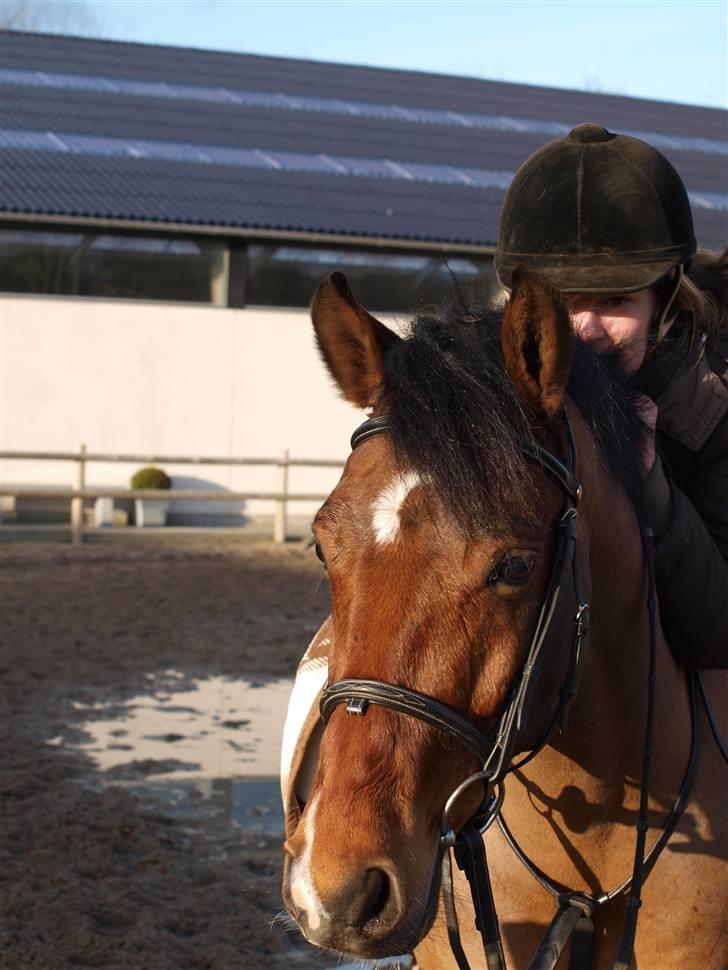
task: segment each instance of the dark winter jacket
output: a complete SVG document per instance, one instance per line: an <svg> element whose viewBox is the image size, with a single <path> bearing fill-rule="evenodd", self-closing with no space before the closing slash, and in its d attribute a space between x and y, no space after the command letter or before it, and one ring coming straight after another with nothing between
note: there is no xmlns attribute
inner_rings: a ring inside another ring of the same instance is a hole
<svg viewBox="0 0 728 970"><path fill-rule="evenodd" d="M667 339L640 372L640 385L658 406L657 430L658 458L646 482L647 502L656 538L656 579L663 631L676 658L687 668L728 668L728 326L723 327L720 336L708 341L689 319L678 319Z"/></svg>

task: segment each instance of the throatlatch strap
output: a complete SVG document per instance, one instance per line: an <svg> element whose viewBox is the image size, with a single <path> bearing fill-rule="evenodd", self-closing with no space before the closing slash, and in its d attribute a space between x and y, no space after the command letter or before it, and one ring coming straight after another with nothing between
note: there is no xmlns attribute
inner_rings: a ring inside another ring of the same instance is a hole
<svg viewBox="0 0 728 970"><path fill-rule="evenodd" d="M724 761L728 764L728 747L719 732L705 689L701 671L696 671L694 675L703 704L710 728L719 751Z"/></svg>
<svg viewBox="0 0 728 970"><path fill-rule="evenodd" d="M505 970L506 966L497 916L495 909L483 837L477 825L470 822L459 831L455 845L455 858L459 867L465 874L469 882L475 911L475 924L482 937L488 970Z"/></svg>

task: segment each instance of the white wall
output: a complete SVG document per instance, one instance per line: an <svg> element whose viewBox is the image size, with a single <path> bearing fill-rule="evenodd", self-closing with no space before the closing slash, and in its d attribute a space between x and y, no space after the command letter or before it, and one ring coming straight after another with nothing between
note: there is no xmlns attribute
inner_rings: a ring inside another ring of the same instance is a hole
<svg viewBox="0 0 728 970"><path fill-rule="evenodd" d="M260 457L274 456L286 446L294 457L346 459L350 434L363 415L338 398L318 357L307 311L255 308L238 310L162 303L16 295L0 297L0 445L3 449L76 450L84 442L90 452ZM276 490L276 469L179 466L164 467L170 475L193 476L235 490ZM7 461L2 471L3 480L14 484L71 484L71 464ZM291 470L291 487L295 490L328 492L339 476L338 470ZM137 466L89 464L87 484L125 484ZM253 514L271 512L271 504L248 503L246 511ZM309 513L316 505L297 506L290 511Z"/></svg>

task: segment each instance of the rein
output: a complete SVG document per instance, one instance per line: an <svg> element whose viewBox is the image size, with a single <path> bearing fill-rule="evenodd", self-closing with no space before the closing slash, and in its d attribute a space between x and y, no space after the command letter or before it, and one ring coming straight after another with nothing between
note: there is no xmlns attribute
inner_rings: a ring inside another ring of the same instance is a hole
<svg viewBox="0 0 728 970"><path fill-rule="evenodd" d="M562 490L564 497L557 521L557 535L548 584L526 659L509 695L495 731L487 736L450 706L417 691L375 680L345 679L324 687L319 710L325 726L337 706L345 704L348 715L365 716L370 703L414 717L447 733L476 757L483 767L463 781L448 798L442 815L440 844L442 895L450 945L460 970L471 970L460 939L454 896L450 848L469 882L477 927L482 937L488 970L505 970L506 966L490 880L483 834L496 821L512 850L535 879L557 900L558 907L528 970L553 970L571 938L571 970L589 970L592 961L593 915L600 906L629 890L628 908L615 970L627 970L633 951L642 886L674 830L686 806L697 764L699 743L694 677L688 679L692 728L690 754L680 790L658 838L645 856L650 763L653 737L656 673L656 608L653 541L651 529L642 528L648 583L647 605L650 630L650 663L642 777L633 873L616 889L598 896L568 890L553 883L523 852L502 818L505 776L526 764L546 746L557 730L565 735L569 711L574 699L589 626L589 604L582 596L576 551L577 511L582 492L575 475L577 457L575 443L568 417L563 411L568 451L566 462L536 442L522 443L524 458L540 467ZM539 743L517 763L511 763L517 735L528 726L533 698L543 666L544 649L569 569L576 603L567 669L551 721ZM451 823L453 808L465 791L477 783L484 786L487 794L477 811L456 834ZM388 430L387 415L369 419L353 431L351 449Z"/></svg>

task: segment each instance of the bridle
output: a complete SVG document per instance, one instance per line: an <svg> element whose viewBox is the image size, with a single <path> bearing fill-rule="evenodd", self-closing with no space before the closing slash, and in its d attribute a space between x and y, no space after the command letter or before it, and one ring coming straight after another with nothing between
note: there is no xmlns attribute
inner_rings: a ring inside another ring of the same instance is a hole
<svg viewBox="0 0 728 970"><path fill-rule="evenodd" d="M370 703L414 717L443 731L476 756L482 767L462 782L448 798L442 816L440 844L442 894L450 944L460 970L470 970L461 942L454 899L450 848L469 881L478 929L482 937L488 970L505 970L505 961L491 886L483 835L495 820L522 864L557 901L558 909L528 970L553 970L572 936L571 970L587 970L591 966L593 916L597 908L629 889L628 909L615 970L627 970L633 950L642 885L681 817L687 803L697 763L698 750L695 681L688 677L692 726L690 754L681 787L659 837L645 856L650 764L654 718L656 663L656 606L652 533L648 527L641 529L647 566L650 637L649 681L642 778L633 873L617 889L599 896L568 890L553 883L523 852L505 823L501 811L505 793L505 775L525 765L545 747L558 729L565 735L570 708L575 696L589 628L589 604L582 596L576 547L578 507L582 490L576 478L576 446L567 413L563 411L568 453L565 461L535 441L524 441L520 447L526 460L538 466L563 491L563 501L556 523L556 538L548 584L525 661L514 682L494 731L487 735L451 707L416 690L375 680L348 678L325 686L319 706L324 726L337 706L345 703L348 715L365 716ZM540 742L524 757L513 763L517 735L528 727L533 699L550 644L549 635L569 572L576 604L567 667L553 714ZM465 791L478 783L487 793L476 813L455 833L451 821L454 807ZM385 415L368 419L356 429L351 439L351 450L389 429Z"/></svg>

